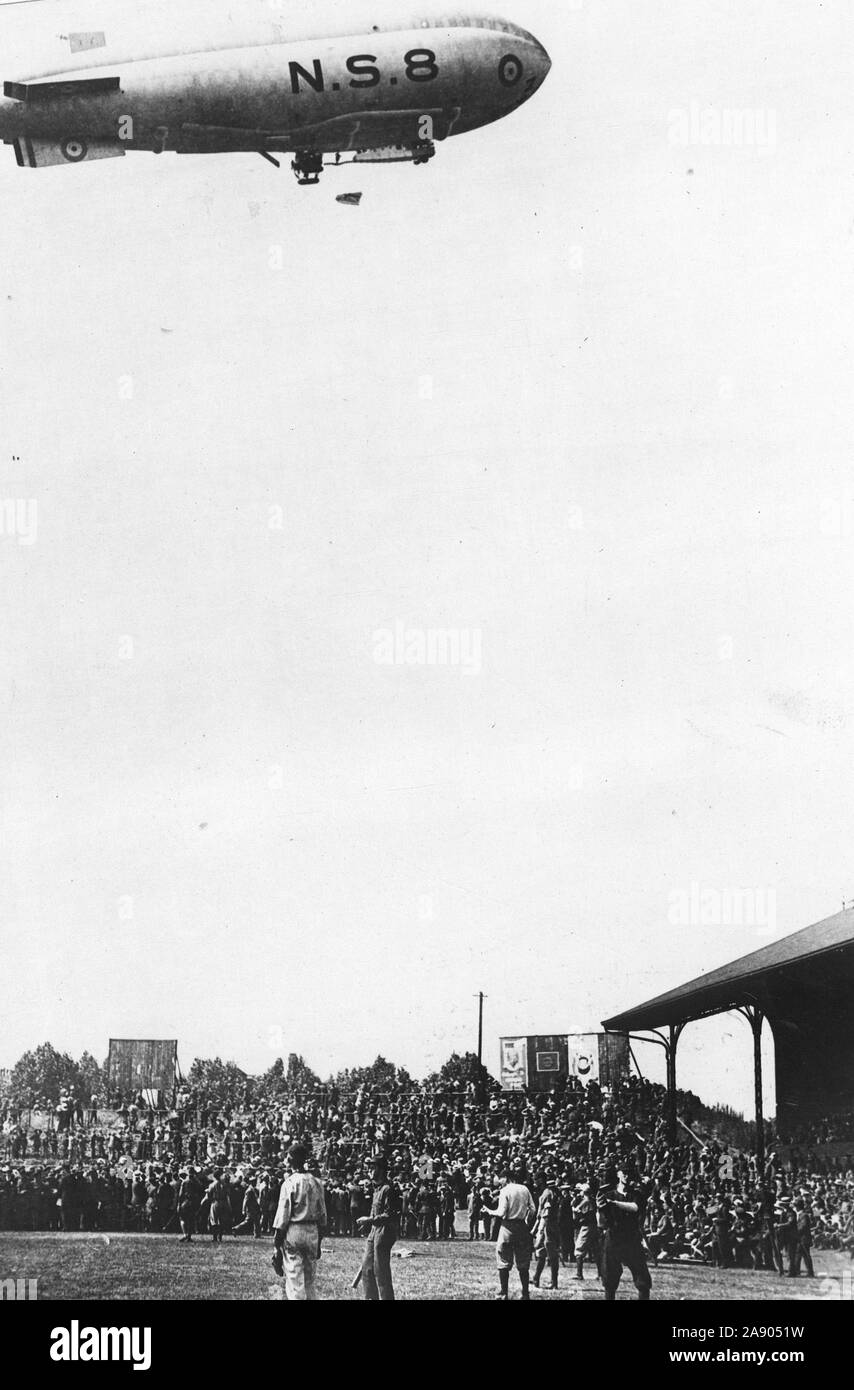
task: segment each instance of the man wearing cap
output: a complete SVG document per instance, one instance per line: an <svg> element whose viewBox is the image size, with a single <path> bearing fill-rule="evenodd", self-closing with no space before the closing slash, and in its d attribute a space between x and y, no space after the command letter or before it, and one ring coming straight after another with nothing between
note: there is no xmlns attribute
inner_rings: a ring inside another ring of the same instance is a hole
<svg viewBox="0 0 854 1390"><path fill-rule="evenodd" d="M560 1255L561 1263L566 1265L574 1249L573 1189L571 1183L565 1182L560 1185L559 1208L559 1223Z"/></svg>
<svg viewBox="0 0 854 1390"><path fill-rule="evenodd" d="M274 1221L275 1247L272 1261L277 1273L284 1272L287 1301L311 1301L317 1298L315 1283L316 1267L320 1254L321 1235L327 1223L324 1188L320 1180L306 1170L306 1149L300 1145L292 1145L289 1156L291 1172L281 1185L278 1207Z"/></svg>
<svg viewBox="0 0 854 1390"><path fill-rule="evenodd" d="M456 1239L455 1226L456 1204L453 1190L448 1182L444 1181L440 1186L437 1196L439 1210L440 1230L441 1239L452 1240Z"/></svg>
<svg viewBox="0 0 854 1390"><path fill-rule="evenodd" d="M624 1266L631 1272L641 1302L650 1299L651 1281L642 1242L643 1197L640 1191L627 1186L625 1172L610 1164L599 1166L599 1189L596 1200L598 1224L604 1233L603 1274L606 1301L614 1301Z"/></svg>
<svg viewBox="0 0 854 1390"><path fill-rule="evenodd" d="M557 1289L560 1252L559 1201L553 1174L548 1171L545 1175L545 1186L541 1192L537 1208L534 1238L534 1252L537 1258L535 1272L532 1282L538 1288L547 1262L551 1273L551 1289Z"/></svg>
<svg viewBox="0 0 854 1390"><path fill-rule="evenodd" d="M248 1181L244 1190L242 1202L241 1221L234 1229L235 1234L245 1231L251 1231L256 1239L260 1239L262 1232L262 1216L258 1190L254 1182Z"/></svg>
<svg viewBox="0 0 854 1390"><path fill-rule="evenodd" d="M784 1251L788 1258L788 1277L796 1277L796 1269L795 1265L798 1240L797 1220L791 1205L790 1197L781 1196L775 1209L775 1233L780 1254L779 1265L779 1273L783 1275L782 1256Z"/></svg>
<svg viewBox="0 0 854 1390"><path fill-rule="evenodd" d="M227 1188L223 1178L223 1172L222 1168L216 1168L205 1194L208 1216L208 1224L213 1243L222 1243L223 1228L227 1199Z"/></svg>
<svg viewBox="0 0 854 1390"><path fill-rule="evenodd" d="M529 1274L533 1248L531 1229L537 1209L530 1191L524 1181L525 1171L520 1167L511 1171L499 1194L498 1203L496 1209L484 1208L489 1214L500 1222L496 1250L500 1289L498 1299L508 1301L510 1272L515 1262L521 1284L523 1301L530 1301Z"/></svg>
<svg viewBox="0 0 854 1390"><path fill-rule="evenodd" d="M732 1240L733 1218L727 1195L720 1195L716 1206L710 1213L715 1227L715 1255L716 1263L723 1269L729 1268L733 1261L733 1249Z"/></svg>
<svg viewBox="0 0 854 1390"><path fill-rule="evenodd" d="M757 1189L756 1198L758 1205L760 1261L760 1266L769 1269L776 1268L779 1275L783 1275L783 1259L776 1235L775 1219L776 1213L774 1197L766 1185L760 1184Z"/></svg>
<svg viewBox="0 0 854 1390"><path fill-rule="evenodd" d="M190 1243L194 1232L196 1217L200 1199L199 1188L194 1176L191 1176L190 1171L185 1169L180 1172L180 1180L177 1195L177 1211L181 1234L180 1241Z"/></svg>
<svg viewBox="0 0 854 1390"><path fill-rule="evenodd" d="M795 1278L800 1274L801 1261L804 1261L807 1277L814 1277L814 1272L811 1255L812 1233L811 1221L804 1197L800 1196L794 1201L794 1206L797 1235L794 1254L793 1271Z"/></svg>
<svg viewBox="0 0 854 1390"><path fill-rule="evenodd" d="M436 1216L437 1206L428 1179L422 1183L418 1198L418 1216L419 1226L418 1239L422 1241L436 1241Z"/></svg>
<svg viewBox="0 0 854 1390"><path fill-rule="evenodd" d="M576 1265L576 1280L583 1281L584 1277L583 1270L585 1256L590 1255L596 1264L598 1273L602 1277L601 1256L601 1248L596 1220L596 1213L589 1183L578 1183L577 1188L577 1196L572 1207L575 1226L575 1238L574 1257Z"/></svg>
<svg viewBox="0 0 854 1390"><path fill-rule="evenodd" d="M364 1298L369 1301L395 1301L390 1262L391 1250L399 1234L400 1199L393 1185L388 1182L388 1162L382 1157L377 1157L374 1162L373 1175L374 1189L370 1215L357 1218L358 1229L367 1235L361 1271L361 1279Z"/></svg>
<svg viewBox="0 0 854 1390"><path fill-rule="evenodd" d="M478 1241L480 1237L479 1230L482 1206L482 1197L476 1182L472 1182L471 1188L467 1200L467 1212L469 1219L469 1241Z"/></svg>

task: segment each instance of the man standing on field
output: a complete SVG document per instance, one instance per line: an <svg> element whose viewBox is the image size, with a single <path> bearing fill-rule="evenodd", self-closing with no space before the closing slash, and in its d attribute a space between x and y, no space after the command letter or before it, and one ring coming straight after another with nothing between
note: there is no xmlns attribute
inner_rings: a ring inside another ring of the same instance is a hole
<svg viewBox="0 0 854 1390"><path fill-rule="evenodd" d="M358 1219L358 1227L367 1237L361 1272L364 1298L373 1301L395 1301L390 1262L391 1250L399 1235L399 1222L400 1202L396 1188L389 1183L387 1161L378 1156L374 1163L374 1191L370 1215Z"/></svg>
<svg viewBox="0 0 854 1390"><path fill-rule="evenodd" d="M500 1289L497 1299L508 1301L510 1272L515 1262L521 1284L523 1301L530 1301L529 1284L530 1264L533 1252L531 1226L536 1215L536 1206L530 1191L524 1182L525 1169L519 1168L512 1171L499 1193L498 1205L494 1210L485 1208L489 1215L498 1218L500 1224L496 1247L496 1252Z"/></svg>
<svg viewBox="0 0 854 1390"><path fill-rule="evenodd" d="M599 1188L596 1200L598 1224L604 1233L603 1274L606 1301L614 1301L624 1268L629 1268L641 1301L650 1299L651 1281L643 1247L642 1232L644 1208L644 1197L640 1188L629 1185L629 1173L610 1164L602 1164L599 1168Z"/></svg>
<svg viewBox="0 0 854 1390"><path fill-rule="evenodd" d="M315 1283L316 1266L320 1255L321 1234L327 1223L324 1188L319 1179L305 1171L307 1152L301 1145L293 1145L289 1155L291 1172L281 1185L278 1207L274 1221L275 1249L272 1261L277 1273L284 1272L287 1301L311 1301L317 1298Z"/></svg>
<svg viewBox="0 0 854 1390"><path fill-rule="evenodd" d="M547 1264L551 1275L551 1289L557 1289L560 1258L560 1244L559 1199L553 1173L545 1174L545 1186L540 1196L536 1216L534 1250L537 1257L533 1285L540 1288L540 1281Z"/></svg>

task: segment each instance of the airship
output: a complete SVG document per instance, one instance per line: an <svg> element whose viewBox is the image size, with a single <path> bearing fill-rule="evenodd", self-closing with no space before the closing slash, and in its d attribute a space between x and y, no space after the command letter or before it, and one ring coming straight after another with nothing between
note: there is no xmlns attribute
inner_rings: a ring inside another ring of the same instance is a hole
<svg viewBox="0 0 854 1390"><path fill-rule="evenodd" d="M317 183L324 167L357 163L428 163L440 142L501 120L535 94L551 69L544 46L527 30L502 18L410 9L403 0L207 0L15 0L0 5L0 137L24 169L71 165L140 152L184 154L256 153L278 166L286 154L300 184Z"/></svg>

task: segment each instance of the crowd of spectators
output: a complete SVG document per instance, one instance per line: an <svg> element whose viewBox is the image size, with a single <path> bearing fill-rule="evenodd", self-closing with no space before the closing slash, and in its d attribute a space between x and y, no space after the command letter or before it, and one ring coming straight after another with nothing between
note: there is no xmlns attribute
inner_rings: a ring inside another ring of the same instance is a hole
<svg viewBox="0 0 854 1390"><path fill-rule="evenodd" d="M811 1118L803 1123L795 1125L791 1124L780 1130L780 1143L815 1146L837 1143L849 1143L854 1141L854 1111L839 1111L834 1113Z"/></svg>
<svg viewBox="0 0 854 1390"><path fill-rule="evenodd" d="M716 1140L667 1142L664 1087L630 1076L609 1089L572 1080L553 1093L478 1096L473 1085L455 1094L426 1086L341 1093L334 1086L254 1100L248 1087L219 1104L189 1087L176 1093L172 1109L153 1109L142 1095L81 1098L66 1095L48 1115L5 1107L0 1142L0 1230L118 1230L204 1234L214 1188L223 1230L258 1237L269 1232L290 1146L298 1140L311 1149L310 1167L325 1180L330 1236L351 1236L370 1207L372 1157L383 1153L400 1196L402 1238L411 1242L493 1237L492 1209L505 1171L521 1165L536 1199L546 1182L560 1190L561 1256L569 1260L580 1228L594 1221L597 1166L611 1161L628 1172L645 1197L644 1230L652 1258L783 1269L780 1252L794 1248L806 1222L814 1247L854 1250L854 1158L773 1152L760 1172L755 1159Z"/></svg>

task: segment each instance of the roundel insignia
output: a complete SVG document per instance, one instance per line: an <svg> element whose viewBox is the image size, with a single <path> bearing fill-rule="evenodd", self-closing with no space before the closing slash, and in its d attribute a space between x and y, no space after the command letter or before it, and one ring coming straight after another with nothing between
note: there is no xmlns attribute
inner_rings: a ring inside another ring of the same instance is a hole
<svg viewBox="0 0 854 1390"><path fill-rule="evenodd" d="M523 66L521 60L513 54L508 54L501 58L498 69L499 82L508 87L515 86L520 80L523 74Z"/></svg>
<svg viewBox="0 0 854 1390"><path fill-rule="evenodd" d="M72 139L61 143L61 153L66 160L73 163L80 162L85 159L88 151L85 143L79 140Z"/></svg>
<svg viewBox="0 0 854 1390"><path fill-rule="evenodd" d="M579 1073L583 1075L590 1071L591 1067L591 1061L589 1057L583 1056L579 1056L577 1064L577 1069Z"/></svg>

